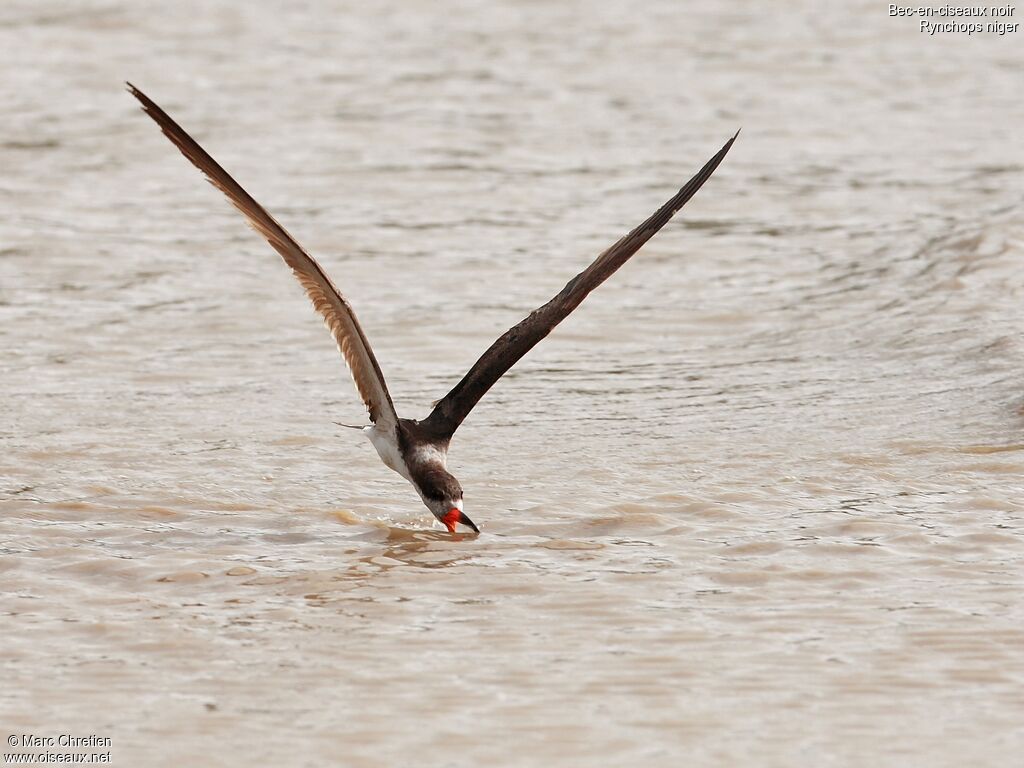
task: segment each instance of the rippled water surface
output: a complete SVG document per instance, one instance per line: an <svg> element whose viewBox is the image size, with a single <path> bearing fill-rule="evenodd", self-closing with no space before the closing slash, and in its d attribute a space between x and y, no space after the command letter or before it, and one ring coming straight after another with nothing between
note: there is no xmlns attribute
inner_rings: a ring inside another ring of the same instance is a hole
<svg viewBox="0 0 1024 768"><path fill-rule="evenodd" d="M879 3L791 3L784 12L753 3L477 3L446 10L432 3L9 2L0 6L0 206L0 723L7 733L107 735L116 765L1010 765L1024 750L1024 347L1022 35L926 35ZM403 416L422 417L491 342L674 192L741 125L743 134L717 174L673 223L485 397L456 437L450 458L482 536L457 538L437 530L409 485L385 468L362 436L334 425L364 418L334 345L279 258L169 145L121 87L128 78L164 105L317 256L358 310Z"/></svg>

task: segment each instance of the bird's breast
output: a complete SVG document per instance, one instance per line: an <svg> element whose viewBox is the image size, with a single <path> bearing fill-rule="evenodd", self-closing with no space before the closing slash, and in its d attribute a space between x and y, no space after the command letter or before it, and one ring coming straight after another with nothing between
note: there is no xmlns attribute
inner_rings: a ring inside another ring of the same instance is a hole
<svg viewBox="0 0 1024 768"><path fill-rule="evenodd" d="M408 452L407 457L410 464L414 464L418 466L435 465L439 464L442 468L446 468L447 452L435 445L429 444L422 444L412 447Z"/></svg>

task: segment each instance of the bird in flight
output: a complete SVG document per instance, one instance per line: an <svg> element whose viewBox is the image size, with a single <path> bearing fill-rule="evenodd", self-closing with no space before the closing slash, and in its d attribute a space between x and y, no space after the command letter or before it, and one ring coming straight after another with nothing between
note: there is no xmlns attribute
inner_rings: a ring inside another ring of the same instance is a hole
<svg viewBox="0 0 1024 768"><path fill-rule="evenodd" d="M738 137L738 131L680 190L645 221L598 256L591 265L567 283L557 295L506 332L490 346L457 385L435 405L431 413L422 421L398 417L380 367L350 304L311 255L180 126L139 89L128 83L127 88L180 152L229 198L256 231L263 235L291 269L338 344L372 424L362 428L385 465L410 481L431 513L453 534L460 523L479 534L478 526L465 514L462 485L445 467L451 438L479 400L508 370L576 308L590 292L606 280L672 218L712 175Z"/></svg>

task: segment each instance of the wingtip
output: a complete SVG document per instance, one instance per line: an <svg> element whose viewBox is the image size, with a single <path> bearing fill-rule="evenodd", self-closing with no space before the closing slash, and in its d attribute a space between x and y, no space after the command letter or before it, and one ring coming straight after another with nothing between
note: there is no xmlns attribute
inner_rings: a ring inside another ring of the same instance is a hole
<svg viewBox="0 0 1024 768"><path fill-rule="evenodd" d="M149 112L149 101L145 94L130 82L126 80L125 85L127 92L131 94L141 105L143 111Z"/></svg>

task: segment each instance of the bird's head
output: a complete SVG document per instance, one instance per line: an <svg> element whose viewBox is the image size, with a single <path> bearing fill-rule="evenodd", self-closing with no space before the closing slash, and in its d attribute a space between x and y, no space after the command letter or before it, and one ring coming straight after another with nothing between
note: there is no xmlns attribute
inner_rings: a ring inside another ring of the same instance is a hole
<svg viewBox="0 0 1024 768"><path fill-rule="evenodd" d="M425 504L435 517L444 524L450 533L455 533L457 524L462 524L479 534L479 529L463 511L463 491L456 478L446 471L439 469L434 472L427 473L422 484L421 494Z"/></svg>
<svg viewBox="0 0 1024 768"><path fill-rule="evenodd" d="M461 524L473 530L475 533L479 533L479 529L475 524L463 511L463 500L460 498L443 500L440 504L430 509L434 514L447 528L450 533L455 533L457 524Z"/></svg>

